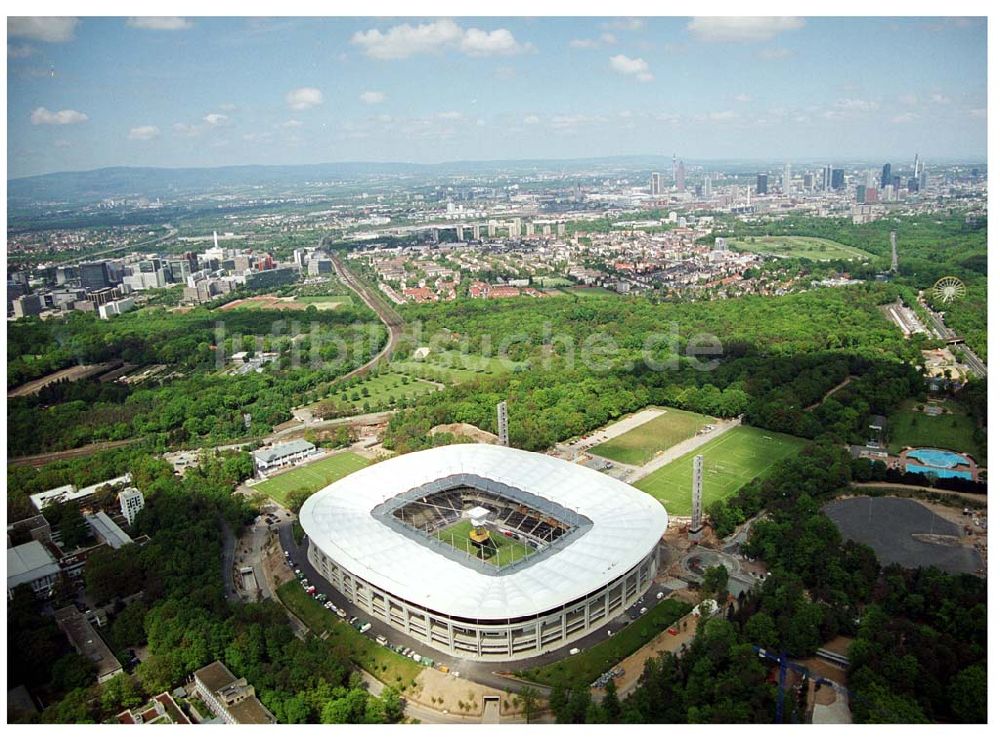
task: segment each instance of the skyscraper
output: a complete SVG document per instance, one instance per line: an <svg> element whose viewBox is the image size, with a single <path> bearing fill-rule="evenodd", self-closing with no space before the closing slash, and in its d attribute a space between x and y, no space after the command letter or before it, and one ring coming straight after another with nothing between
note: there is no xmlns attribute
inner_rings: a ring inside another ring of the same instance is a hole
<svg viewBox="0 0 1000 740"><path fill-rule="evenodd" d="M766 195L768 191L768 175L765 173L761 173L757 175L756 184L756 194L761 195Z"/></svg>
<svg viewBox="0 0 1000 740"><path fill-rule="evenodd" d="M882 171L880 184L882 188L884 188L892 184L891 163L885 163L882 168Z"/></svg>
<svg viewBox="0 0 1000 740"><path fill-rule="evenodd" d="M713 194L713 188L711 176L705 176L703 184L703 197L711 197Z"/></svg>
<svg viewBox="0 0 1000 740"><path fill-rule="evenodd" d="M832 166L828 164L823 168L822 190L827 191L832 190Z"/></svg>
<svg viewBox="0 0 1000 740"><path fill-rule="evenodd" d="M784 167L782 185L782 191L785 196L789 196L791 193L791 171L790 164L786 163Z"/></svg>
<svg viewBox="0 0 1000 740"><path fill-rule="evenodd" d="M677 190L682 191L686 189L686 172L684 162L680 161L677 167L675 184Z"/></svg>
<svg viewBox="0 0 1000 740"><path fill-rule="evenodd" d="M87 290L97 290L111 286L111 280L107 262L91 262L79 264L79 272L81 287Z"/></svg>
<svg viewBox="0 0 1000 740"><path fill-rule="evenodd" d="M654 172L651 174L650 185L650 195L655 197L661 194L661 181L659 172Z"/></svg>
<svg viewBox="0 0 1000 740"><path fill-rule="evenodd" d="M842 190L845 186L845 169L832 169L831 182L831 188L834 190Z"/></svg>

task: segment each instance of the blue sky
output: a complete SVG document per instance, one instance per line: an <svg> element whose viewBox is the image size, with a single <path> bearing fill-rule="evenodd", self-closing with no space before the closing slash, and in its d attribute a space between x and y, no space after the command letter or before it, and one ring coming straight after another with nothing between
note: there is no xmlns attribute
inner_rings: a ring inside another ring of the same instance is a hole
<svg viewBox="0 0 1000 740"><path fill-rule="evenodd" d="M895 18L595 18L253 19L231 18L8 18L8 177L118 165L195 166L311 163L350 160L434 162L463 159L555 158L628 154L674 154L690 160L721 158L906 160L916 151L929 160L986 158L987 48L985 19Z"/></svg>

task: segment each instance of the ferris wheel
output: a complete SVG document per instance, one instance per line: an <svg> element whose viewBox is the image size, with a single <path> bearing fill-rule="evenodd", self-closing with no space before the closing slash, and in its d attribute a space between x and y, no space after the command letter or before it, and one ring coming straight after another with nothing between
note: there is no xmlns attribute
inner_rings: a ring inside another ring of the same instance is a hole
<svg viewBox="0 0 1000 740"><path fill-rule="evenodd" d="M958 278L954 276L945 276L936 281L931 290L933 296L939 301L943 303L950 303L956 299L963 297L966 292L966 288L963 282Z"/></svg>

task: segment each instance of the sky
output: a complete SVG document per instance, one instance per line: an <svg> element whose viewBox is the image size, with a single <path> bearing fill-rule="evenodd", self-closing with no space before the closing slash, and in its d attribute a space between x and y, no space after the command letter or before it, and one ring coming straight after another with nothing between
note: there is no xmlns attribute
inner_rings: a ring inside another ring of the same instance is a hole
<svg viewBox="0 0 1000 740"><path fill-rule="evenodd" d="M984 18L804 18L800 17L550 18L40 18L8 17L8 177L111 166L212 166L242 164L300 164L343 161L443 161L674 154L688 160L732 159L905 161L917 153L929 161L986 161L987 33Z"/></svg>

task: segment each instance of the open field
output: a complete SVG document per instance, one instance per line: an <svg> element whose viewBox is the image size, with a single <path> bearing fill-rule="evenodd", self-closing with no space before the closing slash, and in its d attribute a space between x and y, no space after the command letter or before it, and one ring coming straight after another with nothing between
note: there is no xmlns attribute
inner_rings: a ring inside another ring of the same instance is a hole
<svg viewBox="0 0 1000 740"><path fill-rule="evenodd" d="M232 301L221 306L218 310L225 311L240 309L257 309L302 310L313 304L320 310L332 310L341 305L349 305L353 302L350 295L323 296L281 297L273 295L261 295Z"/></svg>
<svg viewBox="0 0 1000 740"><path fill-rule="evenodd" d="M748 251L783 258L798 258L822 261L836 259L870 259L873 255L860 249L824 238L800 236L765 236L763 237L751 237L744 240L731 240L729 244L731 248L740 251Z"/></svg>
<svg viewBox="0 0 1000 740"><path fill-rule="evenodd" d="M480 377L489 376L510 372L517 364L512 362L506 362L500 359L462 353L453 350L432 353L422 360L412 359L394 361L391 365L392 369L431 381L449 384L464 382Z"/></svg>
<svg viewBox="0 0 1000 740"><path fill-rule="evenodd" d="M971 455L980 467L986 467L986 450L975 441L975 420L960 406L950 401L936 403L948 412L935 417L929 416L915 408L919 403L913 399L907 399L896 411L891 414L888 420L889 436L889 451L895 454L905 447L934 447L967 453Z"/></svg>
<svg viewBox="0 0 1000 740"><path fill-rule="evenodd" d="M317 462L294 469L271 478L255 485L254 488L266 494L283 505L287 505L287 494L297 489L306 488L315 492L335 481L368 465L368 460L352 452L345 451L331 456Z"/></svg>
<svg viewBox="0 0 1000 740"><path fill-rule="evenodd" d="M569 294L574 295L588 297L595 297L613 296L617 294L602 287L590 286L576 286L563 289Z"/></svg>
<svg viewBox="0 0 1000 740"><path fill-rule="evenodd" d="M694 455L704 455L703 509L714 501L732 496L745 484L762 474L780 460L793 454L807 443L803 439L746 426L738 426L715 439L675 460L634 484L636 488L646 492L658 499L671 515L686 516L691 515L691 491Z"/></svg>
<svg viewBox="0 0 1000 740"><path fill-rule="evenodd" d="M339 295L301 296L296 296L294 300L295 303L308 305L315 304L319 310L327 310L335 308L341 305L353 305L353 296L346 294Z"/></svg>
<svg viewBox="0 0 1000 740"><path fill-rule="evenodd" d="M120 361L112 361L98 364L79 365L54 372L42 377L28 382L9 391L7 397L17 397L37 394L44 387L53 383L62 381L75 382L106 371L120 364Z"/></svg>
<svg viewBox="0 0 1000 740"><path fill-rule="evenodd" d="M530 555L534 551L531 547L511 538L506 537L498 533L491 533L494 543L498 546L497 553L484 561L496 565L507 565L512 564ZM472 524L469 520L463 519L437 532L435 536L439 539L452 545L455 549L466 552L475 556L474 546L469 540L469 534L473 528Z"/></svg>
<svg viewBox="0 0 1000 740"><path fill-rule="evenodd" d="M306 624L316 636L328 633L328 643L345 648L351 660L381 681L404 690L425 667L377 644L374 640L363 635L305 593L298 581L292 580L278 588L278 595L283 604Z"/></svg>
<svg viewBox="0 0 1000 740"><path fill-rule="evenodd" d="M570 684L582 681L591 682L622 660L638 650L657 635L691 610L691 605L668 597L658 603L637 619L610 638L577 654L547 665L522 671L518 674L529 680L549 685L563 682Z"/></svg>
<svg viewBox="0 0 1000 740"><path fill-rule="evenodd" d="M657 453L668 449L677 443L694 436L704 425L713 423L716 419L700 414L667 407L661 415L619 436L597 445L589 450L594 454L629 465L643 465L654 457Z"/></svg>
<svg viewBox="0 0 1000 740"><path fill-rule="evenodd" d="M334 392L328 400L350 407L355 412L365 411L365 404L368 403L368 410L378 410L390 407L393 403L406 397L415 398L438 390L437 386L430 382L396 372L387 372L382 374L368 376L360 383L352 387Z"/></svg>

